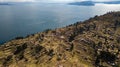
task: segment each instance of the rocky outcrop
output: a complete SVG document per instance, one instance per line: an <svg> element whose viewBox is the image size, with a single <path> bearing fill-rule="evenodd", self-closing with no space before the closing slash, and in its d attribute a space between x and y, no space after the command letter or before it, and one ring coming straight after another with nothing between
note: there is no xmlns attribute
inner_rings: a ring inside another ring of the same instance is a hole
<svg viewBox="0 0 120 67"><path fill-rule="evenodd" d="M120 12L110 12L108 13L100 16L96 16L87 20L83 22L78 22L74 24L72 24L63 28L60 28L53 30L48 29L48 30L36 34L30 35L24 38L22 37L18 37L15 39L3 44L3 45L0 46L0 67L120 67Z"/></svg>

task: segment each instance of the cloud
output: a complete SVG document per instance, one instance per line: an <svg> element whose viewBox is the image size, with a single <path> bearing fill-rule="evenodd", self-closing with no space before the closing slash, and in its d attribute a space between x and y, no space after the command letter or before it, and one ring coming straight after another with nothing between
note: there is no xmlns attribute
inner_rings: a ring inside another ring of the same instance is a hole
<svg viewBox="0 0 120 67"><path fill-rule="evenodd" d="M0 2L59 2L57 3L62 2L69 2L82 1L86 1L84 0L0 0Z"/></svg>
<svg viewBox="0 0 120 67"><path fill-rule="evenodd" d="M0 0L0 2L34 2L36 0Z"/></svg>
<svg viewBox="0 0 120 67"><path fill-rule="evenodd" d="M107 1L120 1L118 0L91 0L94 1L104 2Z"/></svg>
<svg viewBox="0 0 120 67"><path fill-rule="evenodd" d="M74 2L74 0L37 0L35 1L44 2Z"/></svg>
<svg viewBox="0 0 120 67"><path fill-rule="evenodd" d="M0 0L0 2L59 2L57 3L62 2L72 2L85 1L120 1L118 0Z"/></svg>
<svg viewBox="0 0 120 67"><path fill-rule="evenodd" d="M73 2L86 1L120 1L118 0L35 0L37 1L50 2Z"/></svg>

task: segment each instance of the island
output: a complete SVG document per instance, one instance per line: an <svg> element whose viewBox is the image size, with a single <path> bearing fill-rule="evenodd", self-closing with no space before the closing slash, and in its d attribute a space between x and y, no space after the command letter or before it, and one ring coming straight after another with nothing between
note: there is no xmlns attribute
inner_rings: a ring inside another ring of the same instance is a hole
<svg viewBox="0 0 120 67"><path fill-rule="evenodd" d="M12 5L8 3L4 3L0 2L0 5Z"/></svg>
<svg viewBox="0 0 120 67"><path fill-rule="evenodd" d="M120 4L120 1L110 1L106 2L102 2L102 3L107 4Z"/></svg>
<svg viewBox="0 0 120 67"><path fill-rule="evenodd" d="M75 2L69 3L67 4L72 5L85 6L94 6L96 4L92 1L83 1L81 2Z"/></svg>

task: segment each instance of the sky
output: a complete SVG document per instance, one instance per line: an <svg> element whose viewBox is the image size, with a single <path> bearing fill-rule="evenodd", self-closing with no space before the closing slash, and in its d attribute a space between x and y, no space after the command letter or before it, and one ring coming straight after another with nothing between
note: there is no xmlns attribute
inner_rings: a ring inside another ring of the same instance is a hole
<svg viewBox="0 0 120 67"><path fill-rule="evenodd" d="M85 1L120 1L118 0L0 0L0 2L57 2L55 3L64 2L62 3L67 2L72 2Z"/></svg>

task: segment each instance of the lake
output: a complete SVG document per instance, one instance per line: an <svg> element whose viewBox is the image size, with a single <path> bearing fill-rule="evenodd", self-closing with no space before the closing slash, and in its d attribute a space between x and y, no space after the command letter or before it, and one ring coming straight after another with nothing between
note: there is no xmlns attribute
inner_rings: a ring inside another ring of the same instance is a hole
<svg viewBox="0 0 120 67"><path fill-rule="evenodd" d="M53 29L66 26L67 25L72 24L78 21L83 21L90 18L90 17L94 17L96 15L101 15L106 13L110 11L119 11L120 9L120 5L110 4L97 4L94 6L78 6L74 5L60 4L48 4L34 3L32 4L26 4L4 5L0 5L0 43L7 41L19 36L27 36L29 34L37 33L49 28L49 29Z"/></svg>

